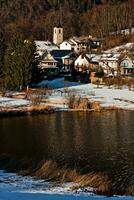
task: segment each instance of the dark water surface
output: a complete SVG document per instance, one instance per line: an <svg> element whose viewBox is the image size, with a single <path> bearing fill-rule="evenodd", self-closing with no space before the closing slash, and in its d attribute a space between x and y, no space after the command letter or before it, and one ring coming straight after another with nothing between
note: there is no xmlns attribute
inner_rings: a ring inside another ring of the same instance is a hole
<svg viewBox="0 0 134 200"><path fill-rule="evenodd" d="M83 173L93 170L98 171L105 171L121 181L124 180L126 185L128 181L133 183L134 177L134 112L119 111L121 112L107 112L97 113L75 112L61 112L50 115L45 115L30 117L8 118L0 119L0 155L5 154L22 157L34 157L55 160L62 164L67 164L70 166L80 168Z"/></svg>

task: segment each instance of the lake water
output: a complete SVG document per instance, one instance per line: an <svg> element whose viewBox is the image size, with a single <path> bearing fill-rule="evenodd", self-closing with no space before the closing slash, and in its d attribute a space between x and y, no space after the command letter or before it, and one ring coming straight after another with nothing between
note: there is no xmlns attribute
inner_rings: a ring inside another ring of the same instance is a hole
<svg viewBox="0 0 134 200"><path fill-rule="evenodd" d="M113 112L92 113L84 112L60 112L50 115L43 115L31 117L8 118L0 119L0 155L9 155L13 157L16 156L20 158L27 157L34 157L40 159L51 159L56 161L62 165L66 164L70 167L77 167L83 174L90 171L105 172L116 182L116 185L119 189L124 188L129 184L134 185L134 112L128 111L129 112L123 111L117 112Z"/></svg>

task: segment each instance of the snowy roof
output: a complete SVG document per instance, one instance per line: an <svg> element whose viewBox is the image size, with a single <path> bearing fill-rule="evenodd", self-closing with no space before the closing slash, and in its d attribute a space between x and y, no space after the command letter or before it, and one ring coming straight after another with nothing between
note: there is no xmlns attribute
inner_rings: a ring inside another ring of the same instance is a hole
<svg viewBox="0 0 134 200"><path fill-rule="evenodd" d="M91 58L91 62L99 62L101 58L101 55L97 55Z"/></svg>
<svg viewBox="0 0 134 200"><path fill-rule="evenodd" d="M119 58L121 54L119 53L105 53L101 55L100 60L101 61L118 61Z"/></svg>
<svg viewBox="0 0 134 200"><path fill-rule="evenodd" d="M57 46L49 41L35 41L36 47L37 45L37 50L39 51L43 51L42 50L44 51L47 50L49 51L57 49L59 49L58 46Z"/></svg>

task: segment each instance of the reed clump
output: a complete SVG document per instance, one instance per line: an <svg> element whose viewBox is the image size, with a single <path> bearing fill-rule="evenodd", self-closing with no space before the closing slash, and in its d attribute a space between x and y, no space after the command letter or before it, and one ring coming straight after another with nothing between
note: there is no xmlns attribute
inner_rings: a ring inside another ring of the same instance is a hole
<svg viewBox="0 0 134 200"><path fill-rule="evenodd" d="M59 167L57 163L55 161L49 160L47 161L45 161L41 162L39 166L37 167L32 175L43 179L61 183L68 182L72 182L76 183L77 186L71 188L71 190L76 190L80 188L89 187L91 187L95 189L93 190L97 192L103 194L108 192L110 182L107 176L102 173L96 173L94 172L82 175L76 170L78 169L70 169L65 166L61 167Z"/></svg>

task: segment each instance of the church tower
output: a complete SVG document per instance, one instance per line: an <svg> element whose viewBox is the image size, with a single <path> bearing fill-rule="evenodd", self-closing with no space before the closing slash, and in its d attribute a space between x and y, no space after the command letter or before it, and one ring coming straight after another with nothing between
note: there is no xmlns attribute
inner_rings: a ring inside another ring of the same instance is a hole
<svg viewBox="0 0 134 200"><path fill-rule="evenodd" d="M63 28L61 27L54 27L53 34L53 43L57 45L60 45L63 41Z"/></svg>

